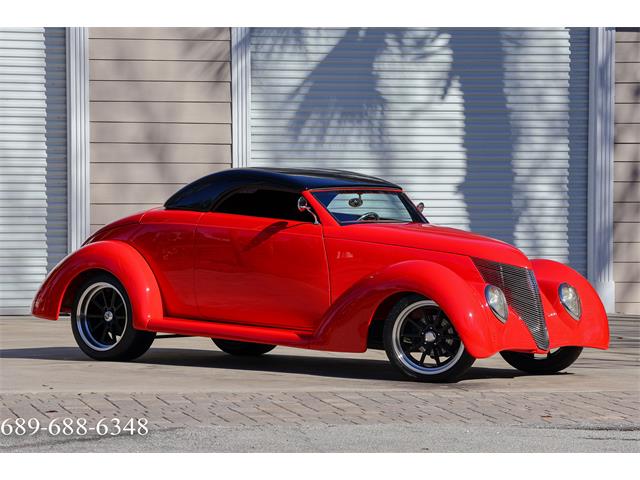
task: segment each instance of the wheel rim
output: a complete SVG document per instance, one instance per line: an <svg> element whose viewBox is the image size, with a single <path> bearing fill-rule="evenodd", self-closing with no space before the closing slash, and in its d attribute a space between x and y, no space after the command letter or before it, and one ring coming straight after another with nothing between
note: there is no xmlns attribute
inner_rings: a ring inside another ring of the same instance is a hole
<svg viewBox="0 0 640 480"><path fill-rule="evenodd" d="M86 289L79 300L76 312L76 324L81 337L85 344L96 351L107 351L113 349L121 340L127 325L128 318L126 304L122 295L116 287L106 282L99 282Z"/></svg>
<svg viewBox="0 0 640 480"><path fill-rule="evenodd" d="M461 357L464 351L464 346L453 326L444 312L434 301L424 300L409 305L400 313L394 325L392 333L394 351L399 361L413 372L426 375L433 375L445 372L453 367Z"/></svg>

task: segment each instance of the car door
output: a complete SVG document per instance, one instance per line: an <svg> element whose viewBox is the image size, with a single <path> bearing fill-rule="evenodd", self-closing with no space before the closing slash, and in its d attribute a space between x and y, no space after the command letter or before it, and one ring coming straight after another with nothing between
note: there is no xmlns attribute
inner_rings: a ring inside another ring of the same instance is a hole
<svg viewBox="0 0 640 480"><path fill-rule="evenodd" d="M311 214L297 211L298 193L264 189L238 191L230 196L212 212L204 213L196 230L195 245L196 254L195 277L195 289L200 316L211 320L310 331L314 329L330 304L329 277L321 225L313 223Z"/></svg>

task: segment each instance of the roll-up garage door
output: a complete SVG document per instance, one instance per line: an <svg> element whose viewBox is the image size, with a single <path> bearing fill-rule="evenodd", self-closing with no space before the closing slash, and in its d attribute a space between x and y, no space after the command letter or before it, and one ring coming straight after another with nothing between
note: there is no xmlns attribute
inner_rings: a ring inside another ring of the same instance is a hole
<svg viewBox="0 0 640 480"><path fill-rule="evenodd" d="M379 176L403 185L413 200L426 203L426 213L431 222L479 232L514 244L533 257L544 257L566 262L582 272L586 272L587 156L589 34L587 29L399 29L355 28L347 29L251 29L251 165L341 168Z"/></svg>
<svg viewBox="0 0 640 480"><path fill-rule="evenodd" d="M46 274L67 252L66 85L65 32L63 28L35 28L31 29L0 29L0 315L28 313L33 296Z"/></svg>

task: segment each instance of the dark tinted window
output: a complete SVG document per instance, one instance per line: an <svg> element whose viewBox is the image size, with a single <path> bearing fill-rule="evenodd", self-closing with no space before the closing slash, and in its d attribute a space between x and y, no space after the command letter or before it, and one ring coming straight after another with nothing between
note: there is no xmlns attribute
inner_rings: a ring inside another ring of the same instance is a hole
<svg viewBox="0 0 640 480"><path fill-rule="evenodd" d="M217 198L234 185L224 182L217 182L211 183L208 176L203 178L184 187L169 198L165 204L166 209L192 210L204 212L210 210Z"/></svg>
<svg viewBox="0 0 640 480"><path fill-rule="evenodd" d="M297 204L300 194L293 192L263 189L256 189L252 190L244 190L233 193L214 208L215 212L270 218L281 219L305 222L312 222L313 219L309 213L298 211Z"/></svg>

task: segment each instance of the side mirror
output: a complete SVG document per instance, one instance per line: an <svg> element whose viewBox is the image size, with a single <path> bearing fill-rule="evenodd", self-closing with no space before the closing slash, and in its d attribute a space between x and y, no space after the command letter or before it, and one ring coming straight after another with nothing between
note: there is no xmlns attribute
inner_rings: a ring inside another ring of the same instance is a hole
<svg viewBox="0 0 640 480"><path fill-rule="evenodd" d="M421 202L416 205L417 210L421 213L423 212L425 206L423 202Z"/></svg>
<svg viewBox="0 0 640 480"><path fill-rule="evenodd" d="M316 215L313 211L311 207L308 203L307 199L302 196L300 196L297 202L297 207L299 212L308 212L312 215L314 220L313 224L320 224Z"/></svg>

